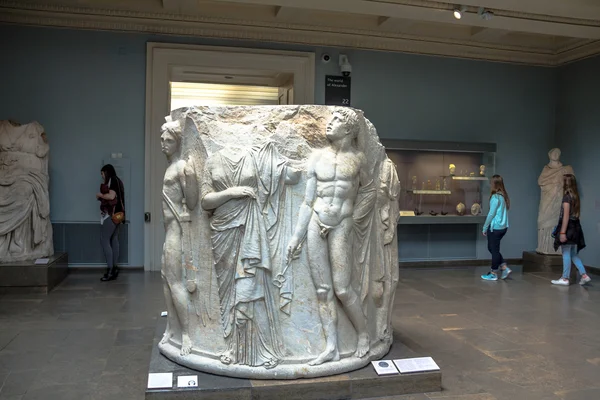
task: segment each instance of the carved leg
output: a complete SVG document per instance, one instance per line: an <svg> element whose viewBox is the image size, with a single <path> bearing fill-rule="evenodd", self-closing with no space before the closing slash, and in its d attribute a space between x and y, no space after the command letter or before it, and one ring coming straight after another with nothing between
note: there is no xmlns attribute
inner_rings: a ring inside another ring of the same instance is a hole
<svg viewBox="0 0 600 400"><path fill-rule="evenodd" d="M353 264L349 258L351 252L349 240L350 234L352 227L352 218L347 218L329 234L329 248L332 274L335 293L343 305L358 334L357 347L355 356L361 358L367 355L370 347L370 341L365 316L362 308L361 299L351 285L351 278L352 272L351 267Z"/></svg>
<svg viewBox="0 0 600 400"><path fill-rule="evenodd" d="M163 289L165 298L165 302L167 307L167 323L165 331L161 340L159 344L165 344L170 340L173 335L171 324L171 320L176 317L175 311L172 299L171 291L169 285L165 276L161 272L163 283Z"/></svg>
<svg viewBox="0 0 600 400"><path fill-rule="evenodd" d="M182 345L180 353L182 356L186 356L191 352L192 344L189 334L189 317L187 300L188 302L188 293L183 283L179 281L179 282L170 286L173 293L173 301L182 332Z"/></svg>
<svg viewBox="0 0 600 400"><path fill-rule="evenodd" d="M163 277L169 290L169 297L165 291L167 304L171 303L171 309L168 310L169 314L179 322L182 334L180 355L185 356L191 352L192 344L189 334L189 316L188 305L189 295L183 281L183 276L181 244L181 231L177 223L173 222L167 230L165 240L163 255L164 259L163 268Z"/></svg>
<svg viewBox="0 0 600 400"><path fill-rule="evenodd" d="M320 317L326 342L326 349L317 358L309 363L309 365L319 365L329 361L335 361L339 360L338 342L337 335L337 310L333 295L331 270L327 245L327 241L320 236L320 227L314 214L309 225L307 235L307 241L308 257L313 283L316 289Z"/></svg>

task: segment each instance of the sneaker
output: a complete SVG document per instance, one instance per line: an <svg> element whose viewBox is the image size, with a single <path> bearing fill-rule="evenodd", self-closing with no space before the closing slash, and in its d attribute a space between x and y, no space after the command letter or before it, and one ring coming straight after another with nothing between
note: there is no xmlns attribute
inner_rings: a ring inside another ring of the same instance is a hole
<svg viewBox="0 0 600 400"><path fill-rule="evenodd" d="M498 280L498 276L492 272L487 273L489 274L483 275L480 277L484 280L491 281L496 281Z"/></svg>
<svg viewBox="0 0 600 400"><path fill-rule="evenodd" d="M512 270L510 268L506 267L503 271L502 269L501 278L502 280L506 279L512 272Z"/></svg>
<svg viewBox="0 0 600 400"><path fill-rule="evenodd" d="M569 280L564 278L561 278L557 280L552 280L551 283L555 285L569 286L570 283Z"/></svg>
<svg viewBox="0 0 600 400"><path fill-rule="evenodd" d="M582 276L579 282L580 285L584 285L590 282L591 280L591 279L587 274Z"/></svg>

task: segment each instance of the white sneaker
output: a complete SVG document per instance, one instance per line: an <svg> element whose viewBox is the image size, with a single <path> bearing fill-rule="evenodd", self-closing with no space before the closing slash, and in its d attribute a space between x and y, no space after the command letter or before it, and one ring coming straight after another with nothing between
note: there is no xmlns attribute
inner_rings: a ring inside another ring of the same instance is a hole
<svg viewBox="0 0 600 400"><path fill-rule="evenodd" d="M592 280L591 279L587 274L583 276L582 276L579 282L580 285L584 285Z"/></svg>
<svg viewBox="0 0 600 400"><path fill-rule="evenodd" d="M570 283L568 279L561 278L557 280L552 280L551 283L555 285L569 286Z"/></svg>

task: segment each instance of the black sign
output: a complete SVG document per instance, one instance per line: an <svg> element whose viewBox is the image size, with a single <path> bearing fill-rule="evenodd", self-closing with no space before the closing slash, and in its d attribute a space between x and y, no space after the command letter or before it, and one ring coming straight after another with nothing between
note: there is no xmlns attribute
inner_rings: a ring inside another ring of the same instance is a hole
<svg viewBox="0 0 600 400"><path fill-rule="evenodd" d="M330 105L351 106L351 78L349 77L326 75L325 99L325 105Z"/></svg>

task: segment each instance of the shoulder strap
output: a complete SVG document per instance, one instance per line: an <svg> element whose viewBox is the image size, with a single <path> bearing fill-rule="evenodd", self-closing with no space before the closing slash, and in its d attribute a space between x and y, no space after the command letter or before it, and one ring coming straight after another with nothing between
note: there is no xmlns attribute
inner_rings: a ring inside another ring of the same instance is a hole
<svg viewBox="0 0 600 400"><path fill-rule="evenodd" d="M123 212L125 212L125 208L124 208L122 192L121 188L122 182L121 180L117 178L117 185L119 192L119 198L122 208Z"/></svg>

